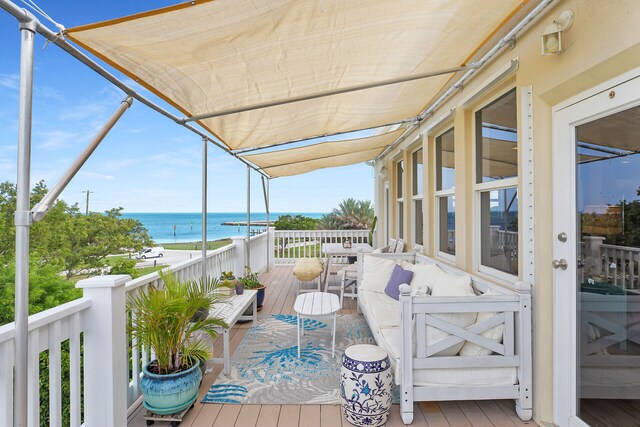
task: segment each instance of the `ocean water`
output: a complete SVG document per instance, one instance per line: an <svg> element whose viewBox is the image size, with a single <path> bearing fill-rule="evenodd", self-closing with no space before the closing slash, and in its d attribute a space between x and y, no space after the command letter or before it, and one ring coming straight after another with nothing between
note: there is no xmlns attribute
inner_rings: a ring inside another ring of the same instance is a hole
<svg viewBox="0 0 640 427"><path fill-rule="evenodd" d="M123 213L123 218L132 218L140 221L148 231L152 239L158 244L167 243L193 242L201 240L202 227L201 220L201 213ZM246 213L207 213L207 239L212 240L241 235L246 235L246 227L228 226L222 225L223 222L233 222L246 221ZM281 215L289 214L294 215L300 214L308 217L317 218L322 217L322 213L272 213L270 215L270 222L274 221ZM266 213L251 213L251 220L262 221L266 220Z"/></svg>

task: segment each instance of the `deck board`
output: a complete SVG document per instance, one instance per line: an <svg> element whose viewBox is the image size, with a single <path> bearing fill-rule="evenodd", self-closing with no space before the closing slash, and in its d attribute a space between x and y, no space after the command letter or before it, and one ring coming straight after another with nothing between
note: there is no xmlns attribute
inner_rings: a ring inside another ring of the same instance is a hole
<svg viewBox="0 0 640 427"><path fill-rule="evenodd" d="M201 400L222 370L222 365L216 363L205 376L193 409L187 413L181 427L310 427L328 427L351 426L342 416L340 405L258 405L202 404ZM513 400L498 401L419 402L414 405L414 419L411 427L492 426L508 426L537 425L532 421L527 423L520 421L515 412ZM259 315L263 317L273 314L293 314L293 303L297 294L297 282L292 273L292 266L280 266L260 276L267 288L263 307ZM230 343L232 356L253 323L249 322L242 324L238 323L230 332ZM398 405L393 405L386 427L403 426ZM128 427L141 427L146 425L142 417L144 411L139 408L129 418ZM341 314L357 314L357 305L355 299L345 298ZM220 336L214 343L214 357L222 357L222 340ZM333 285L338 284L338 276L330 274L329 279ZM157 427L166 427L167 423L156 422Z"/></svg>

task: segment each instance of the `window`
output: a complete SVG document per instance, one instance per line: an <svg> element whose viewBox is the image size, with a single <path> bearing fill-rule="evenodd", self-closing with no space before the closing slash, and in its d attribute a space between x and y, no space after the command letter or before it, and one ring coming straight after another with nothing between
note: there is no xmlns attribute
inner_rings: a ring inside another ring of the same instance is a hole
<svg viewBox="0 0 640 427"><path fill-rule="evenodd" d="M397 207L396 212L397 235L398 238L403 238L403 232L404 222L403 224L404 210L403 188L404 186L404 162L401 160L396 163L396 205Z"/></svg>
<svg viewBox="0 0 640 427"><path fill-rule="evenodd" d="M487 267L512 275L518 275L518 190L517 185L518 157L517 102L515 88L476 113L476 180L475 189L479 199L480 239L480 270Z"/></svg>
<svg viewBox="0 0 640 427"><path fill-rule="evenodd" d="M437 245L438 251L442 254L455 255L455 160L454 137L454 129L452 128L436 138L435 143L435 170L436 174L435 185L435 197L437 236Z"/></svg>
<svg viewBox="0 0 640 427"><path fill-rule="evenodd" d="M423 245L423 149L421 148L412 153L412 190L414 233L414 244Z"/></svg>

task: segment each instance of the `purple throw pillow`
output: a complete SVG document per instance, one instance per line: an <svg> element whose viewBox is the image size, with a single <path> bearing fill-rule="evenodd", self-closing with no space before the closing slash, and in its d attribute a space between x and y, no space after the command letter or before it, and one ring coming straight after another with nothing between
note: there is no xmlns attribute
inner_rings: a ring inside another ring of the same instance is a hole
<svg viewBox="0 0 640 427"><path fill-rule="evenodd" d="M392 298L399 301L400 292L399 288L401 284L410 284L413 276L413 271L405 270L397 264L394 268L390 278L385 288L385 293Z"/></svg>

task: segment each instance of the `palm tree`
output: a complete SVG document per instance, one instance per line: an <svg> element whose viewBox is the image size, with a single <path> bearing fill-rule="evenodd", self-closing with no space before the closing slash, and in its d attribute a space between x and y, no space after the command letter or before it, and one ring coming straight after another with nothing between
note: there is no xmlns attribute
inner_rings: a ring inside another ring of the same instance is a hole
<svg viewBox="0 0 640 427"><path fill-rule="evenodd" d="M317 225L317 229L322 230L336 230L342 228L342 223L339 217L332 213L328 213L330 214L325 214L318 220Z"/></svg>
<svg viewBox="0 0 640 427"><path fill-rule="evenodd" d="M363 201L359 201L353 198L349 198L342 201L337 208L333 209L332 213L323 216L320 220L318 226L319 229L369 229L372 225L374 217L374 210L371 202L367 200Z"/></svg>

